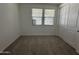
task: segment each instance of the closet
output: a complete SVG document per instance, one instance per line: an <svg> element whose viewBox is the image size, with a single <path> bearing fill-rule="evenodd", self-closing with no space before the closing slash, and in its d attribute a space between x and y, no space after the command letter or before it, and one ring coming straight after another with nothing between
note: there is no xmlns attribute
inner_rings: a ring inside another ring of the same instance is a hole
<svg viewBox="0 0 79 59"><path fill-rule="evenodd" d="M77 26L78 22L78 18L79 8L79 4L62 4L62 6L61 4L59 8L60 10L60 14L59 27L59 35L63 40L76 49L78 48L76 47L79 47L78 45L79 43L77 43L78 41L77 35L78 37L77 32L78 28L77 30L78 24Z"/></svg>

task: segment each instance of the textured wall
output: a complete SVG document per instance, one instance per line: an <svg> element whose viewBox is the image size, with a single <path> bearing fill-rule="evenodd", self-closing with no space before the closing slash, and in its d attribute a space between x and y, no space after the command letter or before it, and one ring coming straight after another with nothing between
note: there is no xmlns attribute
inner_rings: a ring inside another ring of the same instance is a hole
<svg viewBox="0 0 79 59"><path fill-rule="evenodd" d="M19 21L19 20L18 16L19 18L18 13L18 5L16 4L9 4L5 3L7 4L0 4L0 51L2 51L4 49L16 39L20 34Z"/></svg>
<svg viewBox="0 0 79 59"><path fill-rule="evenodd" d="M56 11L56 17L57 17L57 13L58 9L57 11L58 5L56 4L57 5L44 4L20 4L20 13L21 27L21 34L24 35L56 35L57 33L57 18L55 20L55 25L53 26L33 26L32 23L32 8L46 8L55 9Z"/></svg>

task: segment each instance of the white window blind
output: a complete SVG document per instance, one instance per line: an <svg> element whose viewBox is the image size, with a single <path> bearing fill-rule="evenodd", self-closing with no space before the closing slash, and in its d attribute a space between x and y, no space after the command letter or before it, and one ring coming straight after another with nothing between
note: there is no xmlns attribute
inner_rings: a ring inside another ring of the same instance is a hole
<svg viewBox="0 0 79 59"><path fill-rule="evenodd" d="M33 8L32 11L32 21L33 25L54 25L55 14L55 10L53 9L39 9Z"/></svg>

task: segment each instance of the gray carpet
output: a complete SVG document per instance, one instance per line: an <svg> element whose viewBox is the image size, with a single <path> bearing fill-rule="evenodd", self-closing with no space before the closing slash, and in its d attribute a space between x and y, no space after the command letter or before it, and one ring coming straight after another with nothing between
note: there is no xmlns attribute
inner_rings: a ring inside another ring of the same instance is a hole
<svg viewBox="0 0 79 59"><path fill-rule="evenodd" d="M73 48L66 43L60 38L56 36L22 36L19 38L13 43L8 47L4 50L7 51L11 52L6 54L12 54L17 55L21 54L22 55L77 55L77 54Z"/></svg>

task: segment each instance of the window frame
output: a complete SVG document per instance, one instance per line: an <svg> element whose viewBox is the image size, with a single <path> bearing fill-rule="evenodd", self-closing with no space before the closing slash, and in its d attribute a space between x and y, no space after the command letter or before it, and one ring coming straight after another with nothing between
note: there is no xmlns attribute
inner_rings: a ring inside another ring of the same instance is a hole
<svg viewBox="0 0 79 59"><path fill-rule="evenodd" d="M52 8L33 8L30 10L35 9L42 9L43 10L42 13L42 24L40 25L34 25L33 23L33 19L32 21L32 25L35 26L54 26L55 24L56 14L56 10ZM45 25L44 23L45 19L43 18L45 18L44 13L45 15L45 9L51 9L55 10L55 16L53 18L55 19L53 21L54 25Z"/></svg>

